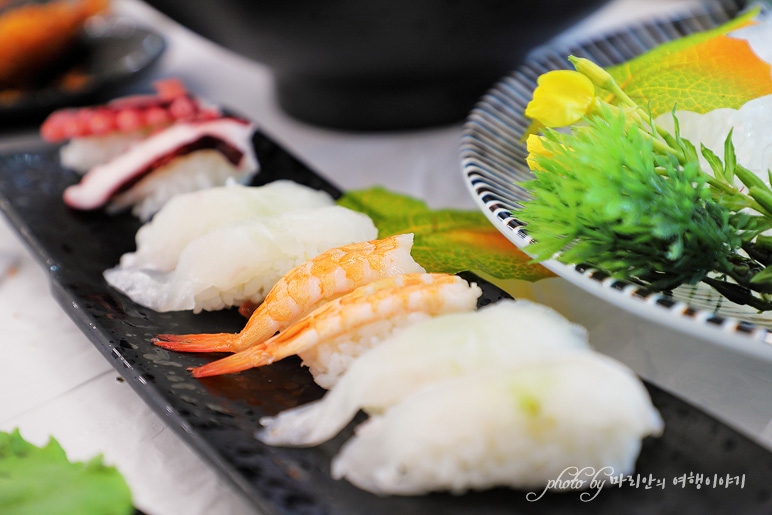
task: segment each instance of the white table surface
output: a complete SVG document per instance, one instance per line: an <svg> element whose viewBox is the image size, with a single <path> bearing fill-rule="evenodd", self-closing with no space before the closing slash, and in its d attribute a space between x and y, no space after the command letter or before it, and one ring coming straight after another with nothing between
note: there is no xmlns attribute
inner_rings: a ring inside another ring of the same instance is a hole
<svg viewBox="0 0 772 515"><path fill-rule="evenodd" d="M148 407L76 327L50 295L48 277L3 217L0 223L0 265L9 261L14 265L9 274L0 274L0 430L20 429L24 437L40 446L53 434L73 460L84 460L100 453L123 473L133 492L135 506L149 514L254 514L256 509L207 465ZM449 206L475 209L458 170L457 145L461 130L460 125L418 131L362 134L325 130L292 120L278 109L271 88L270 72L264 67L225 50L189 32L137 0L115 0L118 11L161 32L170 44L153 77L180 76L191 90L208 99L233 106L260 123L275 138L345 190L378 184L425 199L433 207ZM674 392L772 447L772 378L770 363L740 355L700 340L656 326L580 290L557 278L533 284L514 283L514 292L552 306L588 328L594 347L621 360L646 378ZM565 40L605 31L632 20L675 11L693 2L658 0L617 0L560 37Z"/></svg>

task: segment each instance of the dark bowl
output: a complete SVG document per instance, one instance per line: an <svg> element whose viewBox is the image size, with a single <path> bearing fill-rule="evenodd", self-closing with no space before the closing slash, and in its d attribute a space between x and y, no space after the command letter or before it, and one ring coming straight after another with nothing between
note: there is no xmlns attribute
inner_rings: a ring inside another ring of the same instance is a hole
<svg viewBox="0 0 772 515"><path fill-rule="evenodd" d="M517 66L529 49L546 40L598 7L605 0L545 0L522 2L509 0L334 0L265 2L242 0L222 0L214 10L210 2L192 0L181 5L173 0L150 0L152 4L187 26L212 40L268 65L274 74L278 100L284 111L301 120L335 128L359 130L403 129L451 123L461 121L479 97L499 78Z"/></svg>

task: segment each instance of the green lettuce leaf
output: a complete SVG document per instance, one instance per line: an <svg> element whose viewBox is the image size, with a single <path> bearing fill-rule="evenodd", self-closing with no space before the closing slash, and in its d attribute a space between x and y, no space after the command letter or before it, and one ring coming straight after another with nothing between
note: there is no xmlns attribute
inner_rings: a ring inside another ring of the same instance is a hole
<svg viewBox="0 0 772 515"><path fill-rule="evenodd" d="M98 456L87 462L70 462L61 446L52 437L44 447L38 447L24 440L17 429L10 433L0 432L0 513L7 515L65 515L115 515L130 514L134 512L130 491L124 479L117 470L102 463L102 457Z"/></svg>

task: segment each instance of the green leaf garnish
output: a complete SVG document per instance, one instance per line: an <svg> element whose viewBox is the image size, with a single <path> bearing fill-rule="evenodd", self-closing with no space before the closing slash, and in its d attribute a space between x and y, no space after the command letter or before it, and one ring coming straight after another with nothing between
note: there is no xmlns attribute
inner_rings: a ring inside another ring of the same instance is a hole
<svg viewBox="0 0 772 515"><path fill-rule="evenodd" d="M17 429L10 433L0 432L0 513L7 515L35 514L61 515L120 515L133 513L130 491L125 481L116 469L103 464L100 455L85 463L68 461L65 452L53 438L43 447L37 447L24 440Z"/></svg>
<svg viewBox="0 0 772 515"><path fill-rule="evenodd" d="M636 58L608 69L622 90L640 106L649 105L655 117L667 112L677 103L680 109L703 113L722 107L738 108L750 100L772 93L772 78L769 65L755 54L746 40L730 37L727 33L752 23L758 12L756 8L716 28L686 36L658 46Z"/></svg>
<svg viewBox="0 0 772 515"><path fill-rule="evenodd" d="M561 252L559 259L563 262L592 264L618 277L655 277L665 286L699 282L709 271L731 269L730 261L741 244L738 229L730 224L730 211L711 197L706 175L702 173L697 162L689 162L682 166L671 156L658 155L643 127L629 122L622 114L613 114L610 109L602 108L597 116L589 117L585 126L575 127L570 133L546 132L544 145L549 154L534 156L540 169L534 172L535 179L524 184L533 196L516 215L528 222L528 231L537 241L527 249L539 260L550 258L557 251Z"/></svg>
<svg viewBox="0 0 772 515"><path fill-rule="evenodd" d="M373 219L381 238L404 233L414 233L413 258L429 272L448 273L471 271L499 279L519 279L532 281L555 276L541 265L530 263L530 259L503 236L480 212L449 209L432 210L422 201L389 191L381 187L346 192L338 202L342 206L367 214Z"/></svg>
<svg viewBox="0 0 772 515"><path fill-rule="evenodd" d="M772 254L762 233L772 229L772 188L755 174L737 163L730 131L724 142L725 162L721 161L712 150L702 147L700 152L709 165L713 176L703 171L694 145L681 137L678 120L673 109L674 134L669 134L652 121L651 114L627 99L623 110L596 98L594 107L581 124L572 126L570 132L546 131L537 144L529 145L528 161L536 178L525 183L533 197L515 214L528 223L528 231L536 240L528 249L539 261L554 257L566 263L593 265L617 277L645 284L651 288L666 291L685 283L704 282L735 303L751 305L761 311L772 310L772 274L765 268L772 264ZM743 189L735 185L735 178L742 183ZM583 69L588 64L577 58Z"/></svg>
<svg viewBox="0 0 772 515"><path fill-rule="evenodd" d="M702 113L720 107L740 107L746 102L772 92L771 66L753 53L747 41L726 35L729 31L757 22L758 8L718 28L665 44L629 62L604 70L588 59L574 56L568 58L577 71L596 86L595 96L579 122L571 122L569 133L546 129L542 136L528 136L526 162L536 177L525 184L533 196L515 215L528 223L528 232L537 240L527 248L539 261L554 257L566 263L593 265L617 277L644 284L651 288L667 291L686 283L704 282L735 303L751 305L761 311L772 310L772 253L766 232L772 229L772 189L763 179L738 163L730 129L725 139L723 163L713 150L701 145L700 154L691 142L681 137L676 108ZM558 89L539 79L533 97L559 111L552 119L559 120L561 108L570 114L576 109L570 100L585 93L584 82L568 74ZM669 133L656 122L655 116L671 111L674 130ZM702 169L702 159L710 166L708 171ZM772 170L766 174L772 183Z"/></svg>

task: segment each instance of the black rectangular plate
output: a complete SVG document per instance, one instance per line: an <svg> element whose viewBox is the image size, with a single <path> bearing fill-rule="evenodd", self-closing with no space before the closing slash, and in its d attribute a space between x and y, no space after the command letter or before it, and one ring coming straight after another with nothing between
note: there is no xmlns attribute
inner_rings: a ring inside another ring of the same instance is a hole
<svg viewBox="0 0 772 515"><path fill-rule="evenodd" d="M501 488L459 496L436 494L417 497L379 497L329 477L330 460L351 433L353 424L333 440L313 449L292 449L267 446L253 438L259 418L315 399L324 394L295 358L283 360L272 365L236 374L196 380L186 370L212 360L215 356L168 352L149 343L157 333L237 332L245 320L234 310L194 315L189 312L157 313L138 305L106 285L101 272L115 265L123 253L134 250L134 236L141 223L129 215L109 216L102 213L82 213L68 209L61 200L63 189L79 178L59 165L56 148L42 143L30 149L0 156L0 207L49 273L54 295L72 319L153 410L264 513L397 514L448 514L477 513L500 514L561 513L772 513L772 453L736 431L653 385L647 385L667 427L662 438L645 440L635 473L665 481L665 487L606 486L591 502L583 502L576 491L548 494L535 502L526 501L526 492ZM253 140L262 169L254 184L285 178L341 195L339 190L291 155L266 135L258 132ZM691 472L708 478L745 475L744 487L674 485L674 479ZM507 294L484 282L484 302L496 301Z"/></svg>

